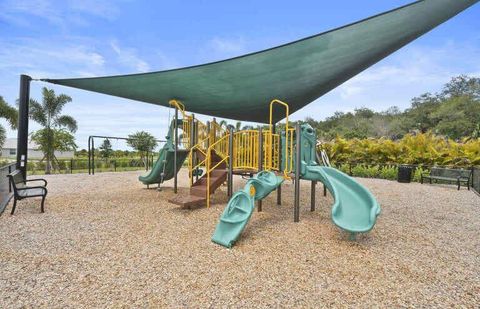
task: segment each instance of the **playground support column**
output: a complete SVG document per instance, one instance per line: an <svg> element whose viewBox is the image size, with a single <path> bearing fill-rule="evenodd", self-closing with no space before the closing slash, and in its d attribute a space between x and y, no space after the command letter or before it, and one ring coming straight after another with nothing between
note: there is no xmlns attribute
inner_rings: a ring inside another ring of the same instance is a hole
<svg viewBox="0 0 480 309"><path fill-rule="evenodd" d="M92 175L95 175L95 153L94 140L92 137L92 144L91 148L92 158Z"/></svg>
<svg viewBox="0 0 480 309"><path fill-rule="evenodd" d="M178 108L179 107L175 106L175 111L174 136L175 141L174 142L174 170L176 170L177 165L177 161L178 141ZM177 191L177 174L178 173L174 172L174 192L176 195Z"/></svg>
<svg viewBox="0 0 480 309"><path fill-rule="evenodd" d="M261 126L259 130L258 144L258 170L259 172L263 170L263 134ZM262 210L262 200L258 200L257 205L258 212L261 212Z"/></svg>
<svg viewBox="0 0 480 309"><path fill-rule="evenodd" d="M327 194L327 189L324 183L323 186L323 195L326 196Z"/></svg>
<svg viewBox="0 0 480 309"><path fill-rule="evenodd" d="M228 179L227 184L228 182L228 187L227 191L228 197L231 197L233 193L233 144L234 132L233 127L230 126L228 130L229 130L228 153L229 153L228 174Z"/></svg>
<svg viewBox="0 0 480 309"><path fill-rule="evenodd" d="M299 201L300 193L300 183L301 161L301 130L300 125L301 124L297 123L295 128L296 134L295 144L296 144L295 168L295 181L294 204L294 222L299 222L299 218L300 200Z"/></svg>
<svg viewBox="0 0 480 309"><path fill-rule="evenodd" d="M316 187L316 181L311 181L311 210L312 212L315 211L315 197L316 191L315 193Z"/></svg>
<svg viewBox="0 0 480 309"><path fill-rule="evenodd" d="M29 108L30 90L30 81L32 80L30 76L21 74L20 77L19 104L18 124L17 139L17 157L16 168L22 172L24 179L26 176L27 165L28 141Z"/></svg>
<svg viewBox="0 0 480 309"><path fill-rule="evenodd" d="M192 114L191 119L190 131L190 135L189 148L192 149L192 148L195 144L195 131L196 133L195 124L195 116L196 115ZM196 166L196 153L192 151L191 156L192 162L190 162L191 164L191 166ZM191 176L191 183L193 183L193 173ZM194 173L197 174L197 172Z"/></svg>
<svg viewBox="0 0 480 309"><path fill-rule="evenodd" d="M278 163L279 171L281 171L282 163L282 148L281 133L280 131L279 138L279 146L278 144L279 150ZM281 185L276 189L277 193L277 205L281 205L282 186ZM273 125L272 133L275 134L276 129L276 125Z"/></svg>
<svg viewBox="0 0 480 309"><path fill-rule="evenodd" d="M88 174L91 175L91 150L90 145L91 147L91 141L92 137L90 136L89 135L88 142Z"/></svg>

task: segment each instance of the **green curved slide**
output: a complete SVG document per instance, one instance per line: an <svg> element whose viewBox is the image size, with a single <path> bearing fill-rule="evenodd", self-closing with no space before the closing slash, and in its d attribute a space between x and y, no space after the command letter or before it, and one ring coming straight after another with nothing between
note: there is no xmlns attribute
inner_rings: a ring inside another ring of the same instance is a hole
<svg viewBox="0 0 480 309"><path fill-rule="evenodd" d="M174 177L174 176L179 170L182 166L188 154L188 150L177 150L177 167L174 166L174 160L175 148L173 144L174 121L172 121L167 135L166 137L167 141L160 151L159 150L159 155L157 160L148 174L139 176L139 180L146 185L157 183L161 183ZM182 123L179 119L179 125Z"/></svg>
<svg viewBox="0 0 480 309"><path fill-rule="evenodd" d="M174 177L175 173L177 173L182 166L185 160L188 155L188 151L184 150L177 150L177 167L174 166L174 155L175 151L173 147L169 147L166 145L159 151L159 156L157 160L152 168L149 173L145 175L139 176L139 180L146 185L157 183L161 183L170 179Z"/></svg>
<svg viewBox="0 0 480 309"><path fill-rule="evenodd" d="M355 233L368 232L375 226L377 216L380 214L380 206L368 189L346 174L334 168L330 167L316 165L306 166L306 173L301 177L303 179L323 182L334 198L334 203L331 212L333 223L342 229L351 233L353 238Z"/></svg>
<svg viewBox="0 0 480 309"><path fill-rule="evenodd" d="M212 241L223 246L230 248L233 246L240 236L248 222L254 210L256 200L261 200L283 183L284 178L280 176L276 176L273 172L263 171L254 176L253 178L249 179L243 189L237 192L233 195L223 213L212 237Z"/></svg>

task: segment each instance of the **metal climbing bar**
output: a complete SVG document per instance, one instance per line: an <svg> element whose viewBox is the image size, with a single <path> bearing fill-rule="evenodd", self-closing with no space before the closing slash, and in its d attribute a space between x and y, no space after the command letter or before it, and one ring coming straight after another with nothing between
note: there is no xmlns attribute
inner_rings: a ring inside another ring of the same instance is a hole
<svg viewBox="0 0 480 309"><path fill-rule="evenodd" d="M284 102L277 99L273 99L270 103L269 131L266 137L266 151L265 170L275 170L274 161L274 149L273 118L273 109L276 104L285 107L285 117L286 121L285 128L285 132L286 136L285 141L285 153L283 157L285 160L285 162L293 162L293 135L289 139L289 132L291 135L291 130L289 127L289 108L288 104ZM289 173L293 170L289 164L286 164L284 170L284 177L288 179L289 177Z"/></svg>

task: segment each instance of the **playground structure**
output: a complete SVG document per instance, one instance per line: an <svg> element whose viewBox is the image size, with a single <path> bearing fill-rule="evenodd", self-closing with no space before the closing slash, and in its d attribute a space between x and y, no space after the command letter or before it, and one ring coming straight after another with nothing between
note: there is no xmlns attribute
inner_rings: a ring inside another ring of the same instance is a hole
<svg viewBox="0 0 480 309"><path fill-rule="evenodd" d="M259 173L243 191L251 197L231 198L221 222L231 226L217 229L220 239L219 243L229 247L237 240L253 209L252 202L256 200L261 211L261 199L273 190L277 190L277 203L281 204L281 182L272 176L295 180L294 221L299 222L299 209L300 179L312 181L312 194L317 181L322 182L335 198L332 210L332 220L338 226L354 235L372 229L380 209L378 204L368 190L346 175L328 166L319 166L315 158L315 136L310 127L297 125L291 129L288 124L288 114L302 108L362 71L479 1L475 0L421 0L349 25L266 50L218 62L178 69L149 73L87 78L53 79L40 79L42 81L175 108L175 118L170 127L167 140L152 171L139 179L146 184L161 183L170 178L174 178L174 192L177 193L177 172L187 158L190 178L190 195L174 197L171 202L187 207L204 204L210 208L210 196L227 180L228 195L232 196L233 174L250 175ZM29 88L32 78L21 74L20 81L17 167L25 178L27 161ZM239 120L263 122L269 117L269 130L250 130L236 131L220 127L215 120L205 124L186 112L186 105L191 112ZM277 132L276 123L286 118L285 128ZM184 132L179 139L179 128ZM273 108L280 104L284 109ZM246 209L246 215L240 215Z"/></svg>
<svg viewBox="0 0 480 309"><path fill-rule="evenodd" d="M277 189L277 203L281 205L281 184L286 180L293 179L295 183L294 206L294 221L299 222L299 213L300 179L312 181L311 210L315 211L315 185L319 181L331 192L335 199L331 217L336 225L350 233L353 239L356 233L367 232L372 229L380 212L380 207L371 193L352 178L329 166L320 166L317 160L316 137L313 129L308 124L298 125L294 128L289 127L289 105L275 98L270 103L269 126L267 130L235 130L231 126L226 129L219 126L214 120L205 124L186 112L184 104L177 100L173 100L169 103L175 108L175 118L171 121L165 146L160 150L158 161L147 175L138 177L140 181L147 185L155 183L159 184L174 177L174 191L177 192L177 174L187 157L190 182L190 195L177 195L168 201L189 208L202 205L210 207L212 194L227 181L227 194L231 198L220 220L212 240L227 247L231 247L239 237L249 220L257 202L259 211L263 210L261 201L273 191ZM233 174L256 176L250 178L244 188L232 196ZM285 127L277 133L273 122L273 112L277 106L285 111ZM180 138L179 130L184 131ZM324 163L327 158L322 154ZM182 119L177 118L181 112Z"/></svg>

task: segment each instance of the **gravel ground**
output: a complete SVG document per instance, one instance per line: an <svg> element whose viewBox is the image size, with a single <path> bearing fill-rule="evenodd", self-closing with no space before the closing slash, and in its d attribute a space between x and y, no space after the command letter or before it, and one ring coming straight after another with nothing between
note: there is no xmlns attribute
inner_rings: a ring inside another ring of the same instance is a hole
<svg viewBox="0 0 480 309"><path fill-rule="evenodd" d="M39 200L20 201L15 216L10 216L11 203L0 220L0 308L33 307L291 307L478 307L480 303L480 197L464 189L458 192L454 186L403 184L382 180L360 179L377 197L383 209L374 230L352 242L330 220L331 196L323 197L321 185L317 186L316 212L310 212L310 183L302 183L300 223L293 223L293 187L290 182L284 185L283 206L275 206L275 193L263 202L263 212L254 214L241 239L233 249L229 250L212 243L210 237L227 200L225 187L216 192L211 209L183 210L167 202L173 194L170 181L162 192L145 189L137 180L138 172L106 173L89 176L84 174L48 176L49 188L45 214L39 214ZM188 192L186 173L182 170L180 194ZM235 187L240 187L244 181L237 178Z"/></svg>

